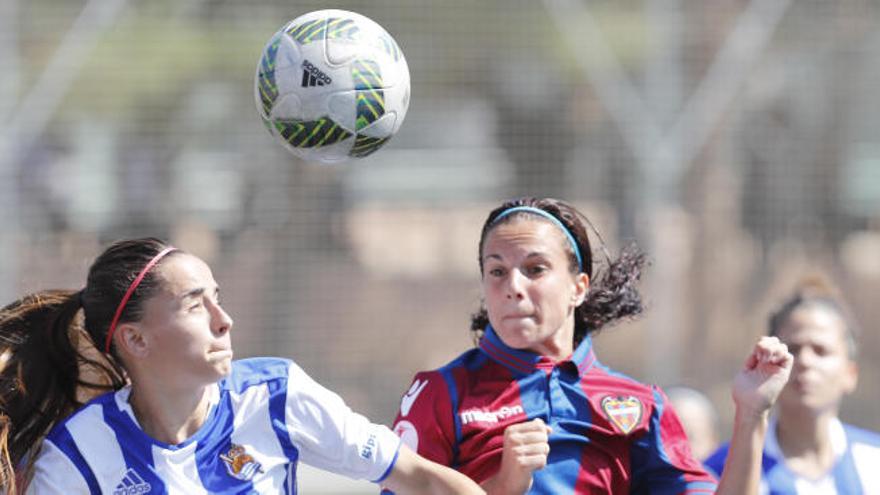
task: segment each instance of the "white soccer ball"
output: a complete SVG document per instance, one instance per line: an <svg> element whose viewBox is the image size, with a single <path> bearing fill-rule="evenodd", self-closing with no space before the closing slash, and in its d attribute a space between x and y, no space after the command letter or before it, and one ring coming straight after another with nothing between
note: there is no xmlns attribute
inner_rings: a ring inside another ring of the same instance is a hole
<svg viewBox="0 0 880 495"><path fill-rule="evenodd" d="M399 130L408 109L410 93L410 79L408 67L402 51L390 34L377 23L362 15L344 10L320 10L305 14L290 21L274 34L264 49L256 70L255 85L256 104L266 128L290 151L303 159L325 162L335 162L367 156L380 148Z"/></svg>

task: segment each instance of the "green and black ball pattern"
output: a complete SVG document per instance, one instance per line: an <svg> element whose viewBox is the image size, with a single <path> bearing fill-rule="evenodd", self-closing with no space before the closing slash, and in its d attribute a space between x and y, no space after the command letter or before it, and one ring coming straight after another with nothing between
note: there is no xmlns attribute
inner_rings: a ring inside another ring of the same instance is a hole
<svg viewBox="0 0 880 495"><path fill-rule="evenodd" d="M317 19L289 27L286 32L295 40L301 44L306 44L314 41L326 39L347 39L354 40L358 38L360 30L353 20L344 18L329 18L327 19Z"/></svg>
<svg viewBox="0 0 880 495"><path fill-rule="evenodd" d="M401 50L393 39L387 34L384 34L378 38L378 46L391 56L392 56L395 62L400 60L401 56Z"/></svg>
<svg viewBox="0 0 880 495"><path fill-rule="evenodd" d="M355 144L349 152L349 155L355 157L364 157L371 154L377 150L391 138L389 137L376 138L358 134L355 139Z"/></svg>
<svg viewBox="0 0 880 495"><path fill-rule="evenodd" d="M380 68L377 63L369 60L356 60L352 65L352 77L357 91L356 96L356 130L360 130L379 119L385 112L384 94Z"/></svg>
<svg viewBox="0 0 880 495"><path fill-rule="evenodd" d="M291 146L299 148L315 148L335 144L352 136L352 134L327 117L323 117L314 121L295 121L275 120L274 124L277 131Z"/></svg>
<svg viewBox="0 0 880 495"><path fill-rule="evenodd" d="M355 141L348 155L355 157L364 157L376 151L389 140L391 136L379 138L353 133L340 126L330 118L325 116L313 121L305 121L262 118L267 127L273 127L291 146L299 148L317 148L338 143L354 136ZM373 123L385 114L385 106L383 84L379 64L370 60L357 60L352 63L352 75L356 92L356 117L355 130L359 131ZM315 20L291 26L284 32L301 45L325 39L342 39L357 40L362 33L353 20L342 18L316 19ZM275 79L276 57L283 34L279 32L270 42L264 51L260 64L259 84L260 96L264 115L268 116L279 94L278 87ZM376 45L396 60L401 57L400 49L390 37L384 36L377 39Z"/></svg>
<svg viewBox="0 0 880 495"><path fill-rule="evenodd" d="M385 106L383 86L380 68L376 62L368 60L356 60L352 66L352 74L357 92L356 127L358 131L373 123L385 114ZM388 141L389 137L378 138L357 134L352 148L348 154L355 157L364 157L379 149L384 143Z"/></svg>
<svg viewBox="0 0 880 495"><path fill-rule="evenodd" d="M278 96L278 88L275 79L276 57L282 38L281 34L277 33L273 38L268 45L264 52L260 62L259 79L259 87L261 103L262 103L263 115L268 115L274 103Z"/></svg>

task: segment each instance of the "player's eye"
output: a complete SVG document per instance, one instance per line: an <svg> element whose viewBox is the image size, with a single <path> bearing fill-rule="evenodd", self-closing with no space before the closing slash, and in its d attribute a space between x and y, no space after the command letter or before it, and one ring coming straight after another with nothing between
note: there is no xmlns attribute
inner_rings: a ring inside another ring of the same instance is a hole
<svg viewBox="0 0 880 495"><path fill-rule="evenodd" d="M541 264L538 264L527 267L527 273L534 276L539 275L547 271L548 271L549 267L545 265Z"/></svg>
<svg viewBox="0 0 880 495"><path fill-rule="evenodd" d="M504 275L505 274L505 270L503 268L499 267L493 267L488 270L488 274L493 277L500 277Z"/></svg>

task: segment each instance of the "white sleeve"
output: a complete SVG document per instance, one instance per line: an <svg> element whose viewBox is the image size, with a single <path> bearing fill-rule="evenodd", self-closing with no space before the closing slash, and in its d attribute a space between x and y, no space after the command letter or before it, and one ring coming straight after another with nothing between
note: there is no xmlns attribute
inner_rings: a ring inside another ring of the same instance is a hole
<svg viewBox="0 0 880 495"><path fill-rule="evenodd" d="M33 477L28 485L25 494L34 495L68 494L72 495L83 494L91 494L88 485L72 462L51 442L51 441L45 440L43 444L35 464Z"/></svg>
<svg viewBox="0 0 880 495"><path fill-rule="evenodd" d="M396 460L401 440L388 427L371 423L367 418L351 410L338 395L323 387L313 380L297 365L292 362L289 373L286 406L286 419L288 431L292 441L299 451L301 461L315 467L354 478L380 482L387 476Z"/></svg>

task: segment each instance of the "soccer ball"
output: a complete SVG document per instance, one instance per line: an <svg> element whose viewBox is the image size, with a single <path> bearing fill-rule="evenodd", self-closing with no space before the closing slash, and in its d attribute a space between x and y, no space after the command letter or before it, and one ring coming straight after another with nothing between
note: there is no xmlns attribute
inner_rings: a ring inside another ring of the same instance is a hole
<svg viewBox="0 0 880 495"><path fill-rule="evenodd" d="M324 162L335 162L368 156L384 145L400 128L409 105L410 81L408 66L401 50L390 34L379 25L363 15L343 10L320 10L305 14L290 21L272 36L263 51L257 67L255 81L255 98L260 117L269 131L290 151L303 159Z"/></svg>

